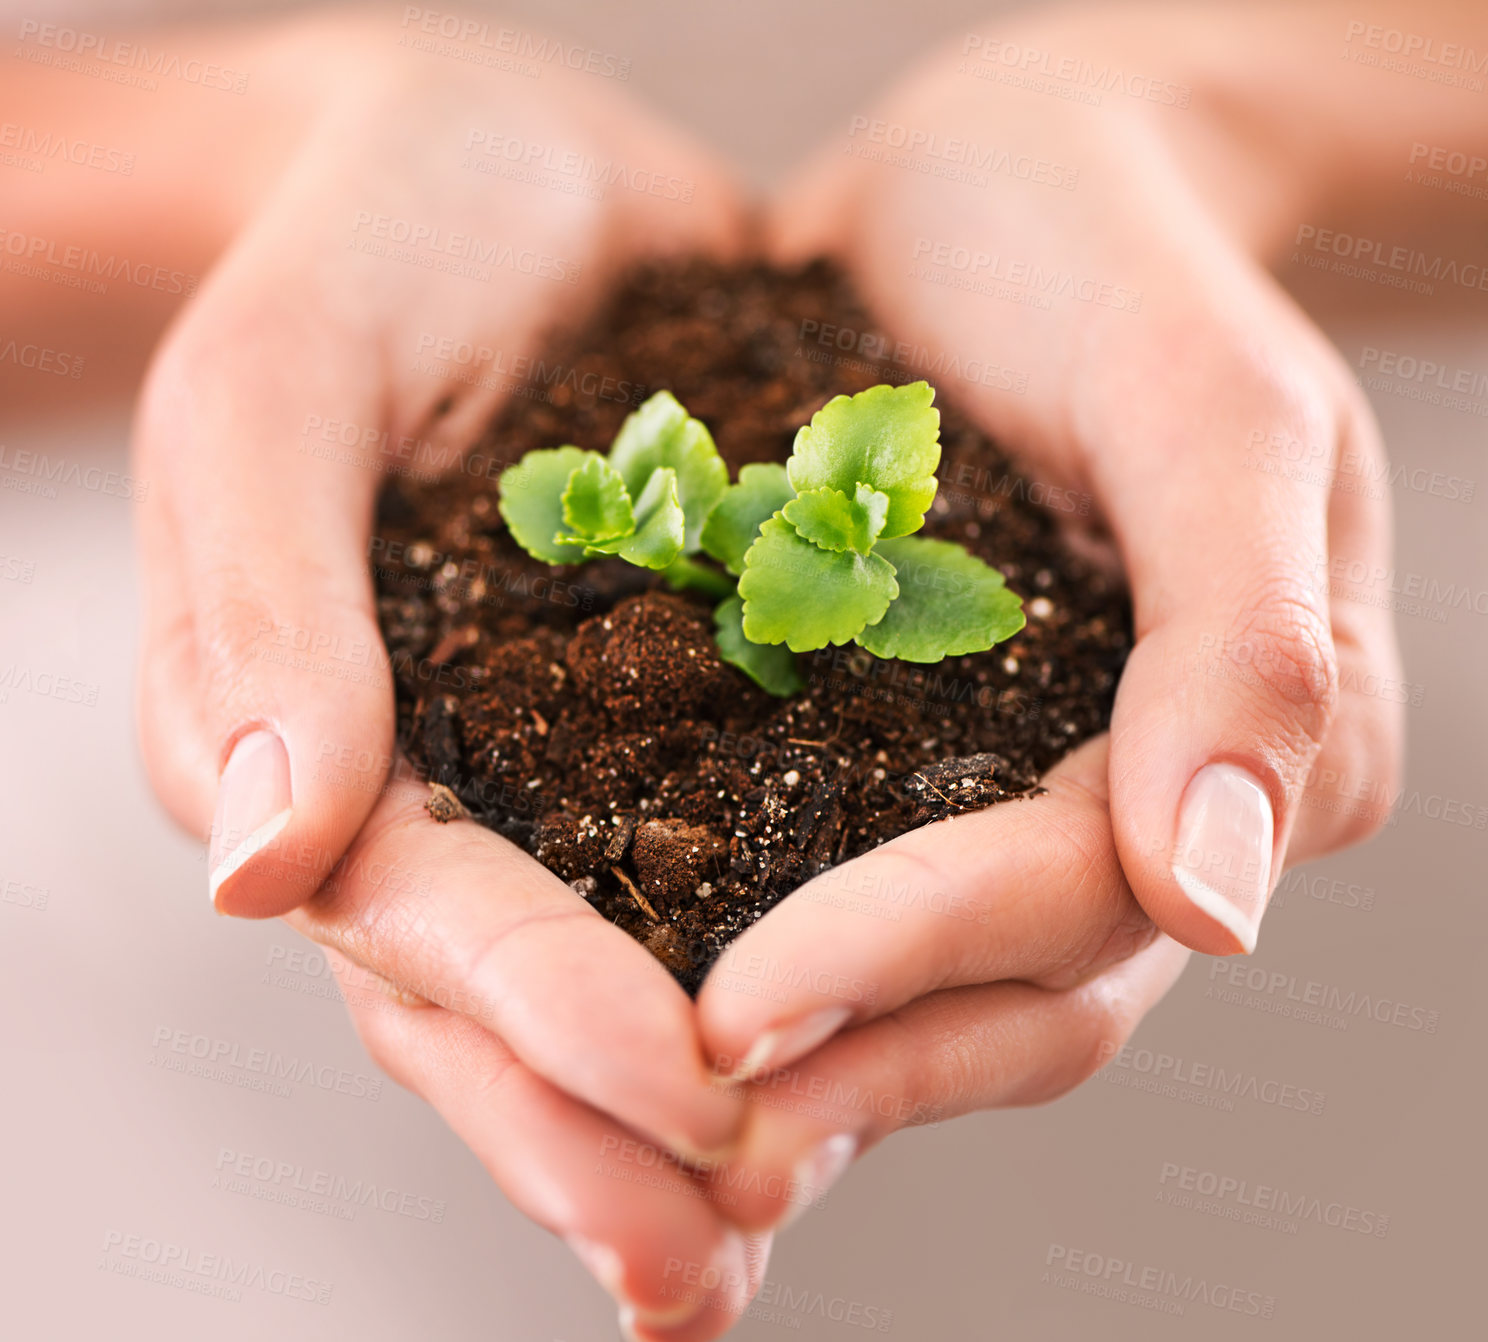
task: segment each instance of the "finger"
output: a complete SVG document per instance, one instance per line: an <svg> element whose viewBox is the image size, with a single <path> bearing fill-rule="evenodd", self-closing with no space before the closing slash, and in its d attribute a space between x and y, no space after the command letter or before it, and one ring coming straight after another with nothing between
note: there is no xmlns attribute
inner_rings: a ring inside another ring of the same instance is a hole
<svg viewBox="0 0 1488 1342"><path fill-rule="evenodd" d="M1118 850L1135 894L1158 926L1188 946L1214 954L1250 953L1324 746L1339 725L1339 658L1328 591L1316 576L1329 562L1330 529L1370 547L1388 543L1388 524L1359 513L1359 496L1333 487L1345 422L1341 403L1329 393L1328 356L1285 301L1257 280L1231 290L1193 287L1188 298L1150 309L1148 339L1103 352L1109 380L1093 388L1084 407L1084 451L1131 578L1137 642L1119 685L1112 721L1112 814ZM1353 650L1369 655L1388 642L1388 629L1361 609L1349 623ZM1309 470L1270 470L1272 443L1303 446ZM1354 730L1363 706L1354 700L1346 750L1376 749L1379 734ZM1181 379L1163 376L1180 343L1188 349ZM1365 776L1379 777L1392 766L1388 758L1374 758ZM1314 841L1330 828L1311 815ZM1277 332L1259 347L1248 331ZM1133 400L1132 386L1152 387L1155 394Z"/></svg>
<svg viewBox="0 0 1488 1342"><path fill-rule="evenodd" d="M873 208L850 207L873 163L836 195L845 254L873 305L892 316L903 336L961 356L995 360L1011 348L1036 372L1021 389L966 387L967 406L1001 439L1055 477L1082 483L1098 496L1131 578L1139 642L1123 677L1112 726L1112 792L1118 849L1138 900L1161 928L1192 947L1221 955L1249 949L1338 708L1338 661L1327 598L1314 579L1329 553L1330 514L1356 505L1292 471L1272 471L1264 446L1277 442L1321 451L1308 465L1330 480L1342 435L1337 360L1288 299L1218 229L1170 159L1137 123L1071 106L1034 117L1016 100L1004 109L1026 135L1049 135L1067 120L1091 154L1077 193L1009 191L971 194L931 179L918 190L868 193ZM1092 302L998 302L1032 274L1093 277ZM1388 726L1361 714L1346 747L1377 778L1389 771ZM1251 647L1258 673L1248 679L1225 674L1226 649ZM904 116L936 90L916 84L905 93Z"/></svg>
<svg viewBox="0 0 1488 1342"><path fill-rule="evenodd" d="M977 1109L1046 1103L1084 1081L1119 1050L1141 1019L1181 974L1189 952L1164 936L1078 988L1053 991L1014 981L934 992L890 1015L844 1033L790 1068L776 1070L753 1087L745 1132L736 1153L709 1171L709 1183L721 1209L739 1226L757 1229L788 1224L807 1208L818 1204L854 1158L897 1129L937 1123Z"/></svg>
<svg viewBox="0 0 1488 1342"><path fill-rule="evenodd" d="M402 988L478 1022L499 1036L527 1066L553 1084L674 1150L705 1156L733 1141L743 1113L740 1097L717 1087L702 1058L690 1001L658 961L556 877L499 836L466 819L440 826L424 811L429 789L404 777L394 777L327 887L288 918L298 930Z"/></svg>
<svg viewBox="0 0 1488 1342"><path fill-rule="evenodd" d="M768 1236L742 1236L708 1205L696 1180L684 1168L645 1166L645 1178L625 1178L641 1171L618 1158L638 1145L625 1129L556 1089L522 1064L500 1041L468 1019L436 1007L410 1007L344 986L357 978L343 962L338 971L354 1022L372 1058L399 1082L429 1102L473 1152L519 1210L565 1240L621 1308L621 1315L636 1336L675 1336L698 1342L719 1336L736 1320L758 1289L769 1250Z"/></svg>
<svg viewBox="0 0 1488 1342"><path fill-rule="evenodd" d="M189 827L211 835L209 889L219 910L252 917L282 913L313 893L363 821L389 764L393 725L392 692L368 574L366 542L381 469L414 443L426 473L452 467L503 395L505 380L475 376L456 385L409 362L416 333L496 354L525 352L555 320L581 317L609 271L648 251L723 248L738 242L737 198L696 147L662 130L644 158L653 175L678 196L620 189L610 201L526 191L460 166L461 138L428 113L438 130L410 163L346 152L361 142L407 145L409 104L393 90L335 98L318 116L270 201L227 255L164 345L148 378L135 433L142 475L161 484L142 523L147 615L139 703L147 763L169 808ZM553 267L503 273L496 293L455 266L409 266L375 235L379 224L400 223L412 183L440 239L498 232L512 255L556 257ZM550 111L577 146L640 138L648 122L585 88ZM418 86L421 103L463 117L471 91L457 79L450 88Z"/></svg>
<svg viewBox="0 0 1488 1342"><path fill-rule="evenodd" d="M1341 388L1342 416L1337 467L1325 484L1329 489L1329 554L1315 575L1315 585L1328 604L1338 665L1338 708L1333 725L1306 782L1287 855L1288 863L1306 862L1368 838L1385 823L1398 795L1403 749L1404 707L1415 691L1405 682L1393 620L1380 599L1380 585L1392 567L1392 528L1388 498L1388 464L1373 416L1350 384Z"/></svg>
<svg viewBox="0 0 1488 1342"><path fill-rule="evenodd" d="M843 220L851 210L861 175L854 166L829 150L821 150L789 176L779 191L763 222L762 244L765 253L775 264L789 268L805 263L819 256L841 256L848 239Z"/></svg>
<svg viewBox="0 0 1488 1342"><path fill-rule="evenodd" d="M600 125L621 136L620 152L629 163L647 165L635 178L637 189L616 193L615 239L609 250L612 270L618 271L642 256L704 254L723 260L736 259L748 243L751 221L746 194L735 173L717 160L716 154L689 133L637 106L623 124L615 125L613 115L599 109Z"/></svg>
<svg viewBox="0 0 1488 1342"><path fill-rule="evenodd" d="M368 577L364 540L376 477L300 451L306 422L323 415L352 425L376 423L378 398L371 365L355 363L359 344L271 289L249 303L237 295L205 296L155 360L134 433L141 474L159 484L141 515L145 620L138 699L146 766L169 809L190 829L210 834L208 892L219 911L254 917L277 914L306 898L318 886L365 818L391 753L394 704Z"/></svg>
<svg viewBox="0 0 1488 1342"><path fill-rule="evenodd" d="M743 1077L787 1065L815 1048L836 1031L895 1011L926 992L1006 978L1023 978L1062 988L1147 945L1155 929L1128 889L1112 840L1107 803L1107 739L1103 735L1075 751L1043 780L1048 795L993 806L910 832L839 868L824 873L794 892L723 952L697 999L702 1036L718 1070Z"/></svg>

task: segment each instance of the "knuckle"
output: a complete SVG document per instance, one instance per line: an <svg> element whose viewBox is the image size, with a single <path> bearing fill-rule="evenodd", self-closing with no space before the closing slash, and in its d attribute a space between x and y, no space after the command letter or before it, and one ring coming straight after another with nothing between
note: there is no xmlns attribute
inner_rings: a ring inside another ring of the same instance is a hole
<svg viewBox="0 0 1488 1342"><path fill-rule="evenodd" d="M196 676L207 720L230 726L254 717L275 718L291 693L301 700L356 705L356 713L334 715L353 723L355 735L343 741L321 741L322 748L356 747L356 773L374 773L384 768L391 730L383 728L372 706L385 703L391 708L392 667L376 650L382 648L380 632L369 613L337 597L316 595L315 605L303 605L304 593L285 594L278 576L258 572L244 557L203 557L191 617Z"/></svg>
<svg viewBox="0 0 1488 1342"><path fill-rule="evenodd" d="M1109 968L1130 958L1151 944L1159 931L1144 909L1123 886L1121 903L1111 916L1100 919L1077 950L1050 974L1038 980L1040 986L1056 989L1077 987Z"/></svg>
<svg viewBox="0 0 1488 1342"><path fill-rule="evenodd" d="M1230 660L1238 664L1244 680L1256 690L1258 707L1303 753L1312 754L1321 746L1336 713L1339 700L1339 667L1326 605L1309 583L1295 572L1279 571L1263 576L1249 591L1242 615L1233 623L1227 644Z"/></svg>
<svg viewBox="0 0 1488 1342"><path fill-rule="evenodd" d="M194 642L205 708L210 719L229 721L272 711L273 706L264 695L260 677L253 674L265 651L264 636L274 629L274 620L265 602L251 594L248 584L239 578L225 576L208 584L205 596L194 613Z"/></svg>
<svg viewBox="0 0 1488 1342"><path fill-rule="evenodd" d="M1377 701L1366 703L1351 695L1326 750L1309 776L1302 804L1313 809L1320 832L1317 841L1323 852L1363 842L1377 834L1389 820L1394 800L1400 796L1403 774L1403 715L1399 705Z"/></svg>
<svg viewBox="0 0 1488 1342"><path fill-rule="evenodd" d="M431 960L437 964L440 960L431 927L428 910L422 903L388 891L368 889L353 908L343 911L339 933L345 944L353 950L356 958L383 975L411 988L430 1000L439 1001L446 984L428 982L427 968Z"/></svg>
<svg viewBox="0 0 1488 1342"><path fill-rule="evenodd" d="M1398 706L1380 704L1360 722L1356 739L1359 761L1356 768L1359 773L1378 782L1385 797L1392 798L1399 796L1403 786L1403 715ZM1355 816L1349 842L1360 842L1377 834L1388 821L1391 807L1383 804L1366 809Z"/></svg>
<svg viewBox="0 0 1488 1342"><path fill-rule="evenodd" d="M520 964L529 953L529 944L535 936L545 943L556 930L560 939L575 926L586 927L593 915L588 907L560 906L546 909L529 907L491 931L458 956L456 978L466 997L465 1013L493 1023L500 1018L501 985L511 981L513 964ZM530 948L539 954L543 953L541 946Z"/></svg>
<svg viewBox="0 0 1488 1342"><path fill-rule="evenodd" d="M1343 442L1374 459L1384 456L1383 441L1376 416L1365 392L1346 369L1341 369L1336 385L1339 409L1340 435Z"/></svg>
<svg viewBox="0 0 1488 1342"><path fill-rule="evenodd" d="M1023 1101L1027 1104L1042 1104L1055 1100L1082 1085L1104 1067L1125 1045L1136 1025L1128 1013L1108 997L1101 995L1082 1001L1073 1041L1052 1059L1046 1071L1036 1079Z"/></svg>
<svg viewBox="0 0 1488 1342"><path fill-rule="evenodd" d="M1124 1003L1113 994L1102 993L1088 997L1083 1004L1079 1043L1071 1052L1060 1087L1047 1098L1054 1098L1084 1083L1102 1069L1126 1044L1135 1028L1136 1022Z"/></svg>
<svg viewBox="0 0 1488 1342"><path fill-rule="evenodd" d="M390 1032L382 1027L378 1010L369 1007L357 1006L348 1008L352 1014L364 1047L374 1064L397 1083L411 1089L410 1082L407 1077L403 1059L391 1038Z"/></svg>
<svg viewBox="0 0 1488 1342"><path fill-rule="evenodd" d="M251 591L242 573L226 570L210 576L194 614L197 647L209 666L218 662L234 673L238 672L244 662L252 660L260 638L274 627L273 615L264 599Z"/></svg>
<svg viewBox="0 0 1488 1342"><path fill-rule="evenodd" d="M416 1090L406 1051L401 1045L401 1035L390 1012L369 1004L356 994L346 995L346 1008L362 1044L372 1062L398 1085L410 1090ZM343 960L343 967L337 974L338 982L351 966ZM333 949L329 954L337 956Z"/></svg>
<svg viewBox="0 0 1488 1342"><path fill-rule="evenodd" d="M186 430L191 406L220 374L226 355L219 354L216 342L206 334L213 322L200 319L200 306L193 306L157 347L143 378L136 417L136 439L141 453L169 458L174 453L189 450L190 436Z"/></svg>
<svg viewBox="0 0 1488 1342"><path fill-rule="evenodd" d="M251 285L241 277L223 282L220 269L158 345L146 370L137 404L134 435L139 452L164 464L194 460L203 454L199 426L207 419L221 420L240 410L250 410L263 403L262 380L244 370L266 372L282 365L286 345L306 345L311 335L304 327L311 319L296 311L276 289L292 294L299 287L287 276L278 286L261 276Z"/></svg>

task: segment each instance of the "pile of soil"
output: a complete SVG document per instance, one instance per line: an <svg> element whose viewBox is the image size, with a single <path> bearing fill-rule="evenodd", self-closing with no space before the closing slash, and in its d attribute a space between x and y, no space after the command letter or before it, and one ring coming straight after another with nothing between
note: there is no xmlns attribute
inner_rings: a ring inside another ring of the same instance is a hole
<svg viewBox="0 0 1488 1342"><path fill-rule="evenodd" d="M770 697L716 656L709 602L669 591L657 576L614 559L558 569L531 560L508 535L497 509L499 471L530 449L567 444L604 451L630 409L664 387L708 425L729 465L787 458L795 432L830 397L920 375L861 351L845 357L812 337L826 324L857 332L874 328L842 274L819 261L795 273L690 261L634 271L583 333L559 338L485 433L462 474L441 480L394 477L382 493L373 556L383 631L396 673L399 745L431 781L452 790L472 817L521 846L657 955L692 992L725 945L804 881L901 833L955 813L1031 794L1045 770L1108 723L1116 683L1131 643L1129 606L1118 582L1072 553L1003 453L955 409L953 384L937 386L942 419L942 489L922 534L959 542L997 567L1024 601L1028 627L1002 646L928 667L876 660L852 646L800 657L808 689L788 701Z"/></svg>

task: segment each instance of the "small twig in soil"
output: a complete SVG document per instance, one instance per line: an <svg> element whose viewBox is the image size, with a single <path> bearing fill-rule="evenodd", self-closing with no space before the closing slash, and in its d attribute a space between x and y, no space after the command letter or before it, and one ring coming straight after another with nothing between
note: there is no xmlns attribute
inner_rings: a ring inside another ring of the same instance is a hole
<svg viewBox="0 0 1488 1342"><path fill-rule="evenodd" d="M612 874L618 879L645 914L654 922L661 922L660 917L635 884L619 867L611 867Z"/></svg>
<svg viewBox="0 0 1488 1342"><path fill-rule="evenodd" d="M918 778L948 806L958 810L967 809L960 803L949 798L937 788L921 773L917 773L913 776Z"/></svg>
<svg viewBox="0 0 1488 1342"><path fill-rule="evenodd" d="M468 811L453 790L443 784L430 782L429 786L430 794L425 803L425 809L432 819L441 824L445 824L457 819L470 817Z"/></svg>
<svg viewBox="0 0 1488 1342"><path fill-rule="evenodd" d="M624 857L636 829L636 819L632 814L620 818L614 834L605 851L605 860L613 864L618 862Z"/></svg>
<svg viewBox="0 0 1488 1342"><path fill-rule="evenodd" d="M473 625L449 630L429 654L429 662L436 664L446 664L458 653L475 644L479 637L479 630Z"/></svg>

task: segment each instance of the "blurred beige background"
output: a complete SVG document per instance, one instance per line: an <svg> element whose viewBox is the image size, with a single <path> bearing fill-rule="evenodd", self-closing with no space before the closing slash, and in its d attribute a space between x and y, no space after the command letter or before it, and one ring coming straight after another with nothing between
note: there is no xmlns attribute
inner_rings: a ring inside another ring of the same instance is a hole
<svg viewBox="0 0 1488 1342"><path fill-rule="evenodd" d="M1369 389L1395 460L1475 482L1471 501L1397 488L1398 587L1421 581L1474 594L1469 603L1398 617L1413 704L1406 790L1398 818L1368 847L1285 877L1245 984L1200 959L1140 1031L1131 1054L1074 1095L1045 1110L984 1114L889 1141L778 1243L765 1296L736 1336L847 1339L875 1329L903 1339L1425 1338L1467 1336L1476 1324L1484 1176L1482 1054L1488 735L1481 682L1488 659L1488 391L1458 410L1427 403L1413 372L1380 374L1379 350L1488 376L1488 324L1388 305L1360 314L1357 293L1310 290L1309 300ZM208 913L202 848L174 831L146 790L130 718L135 588L130 502L64 479L45 493L13 454L37 450L81 467L123 470L127 407L79 418L1 419L0 599L0 1003L6 1026L0 1039L0 1336L19 1339L489 1339L566 1342L614 1337L613 1306L559 1244L514 1213L432 1111L386 1082L375 1099L302 1084L283 1096L168 1069L175 1031L245 1055L257 1048L371 1077L321 961L282 926L229 923ZM986 3L681 3L517 0L502 12L559 27L634 60L632 83L715 142L760 184L871 105L872 92L919 48L986 18ZM119 1272L130 1235L331 1286L325 1305L254 1288L229 1301ZM1092 1254L1239 1292L1235 1310L1161 1290L1146 1304L1112 1298ZM1407 1007L1406 1025L1285 1014L1307 981ZM1247 1099L1172 1080L1205 1068L1243 1074ZM318 1175L343 1195L308 1207L282 1200ZM33 692L44 674L77 682L76 703ZM1292 1212L1267 1223L1254 1210L1285 1195ZM355 1203L357 1187L381 1191L392 1211ZM3 6L6 35L32 7ZM121 3L111 15L170 12ZM1309 1091L1306 1112L1283 1100Z"/></svg>

